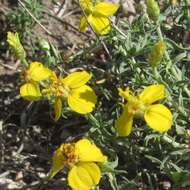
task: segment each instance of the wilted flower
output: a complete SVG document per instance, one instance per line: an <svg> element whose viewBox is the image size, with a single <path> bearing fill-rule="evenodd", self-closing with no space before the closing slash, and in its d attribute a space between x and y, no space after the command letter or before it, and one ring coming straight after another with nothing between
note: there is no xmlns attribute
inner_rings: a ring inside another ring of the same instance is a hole
<svg viewBox="0 0 190 190"><path fill-rule="evenodd" d="M94 4L92 0L80 0L81 7L82 7L87 17L87 20L86 19L86 17L82 16L80 20L79 31L84 31L87 26L88 23L89 22L97 33L103 35L109 33L110 29L110 24L109 19L108 17L112 15L117 11L119 6L116 4L109 2L102 2L96 1ZM87 21L88 20L88 22Z"/></svg>
<svg viewBox="0 0 190 190"><path fill-rule="evenodd" d="M92 75L85 71L78 71L80 72L75 72L70 74L66 77L65 78L59 77L58 78L54 72L53 73L50 82L42 92L43 92L43 94L48 96L49 98L52 97L55 99L54 107L55 113L55 121L56 121L60 118L62 109L62 99L66 99L69 106L72 110L81 114L86 114L92 112L95 106L97 99L93 89L87 85L85 84L90 80L91 76Z"/></svg>
<svg viewBox="0 0 190 190"><path fill-rule="evenodd" d="M101 176L101 171L97 163L105 162L107 161L107 157L103 155L101 151L96 145L92 143L87 139L82 139L75 143L71 143L63 144L55 151L53 158L53 162L49 177L52 178L62 169L66 167L70 169L68 175L68 183L70 187L74 190L90 190L90 189L98 184L100 180Z"/></svg>
<svg viewBox="0 0 190 190"><path fill-rule="evenodd" d="M41 63L39 62L32 62L29 66L27 70L24 71L23 76L24 80L28 83L26 83L20 87L20 94L23 98L28 100L31 101L37 100L40 98L41 94L39 84L39 82L46 79L50 76L52 72Z"/></svg>
<svg viewBox="0 0 190 190"><path fill-rule="evenodd" d="M165 88L163 85L155 84L156 85L151 85L145 88L140 94L136 96L127 88L123 91L123 90L119 88L119 95L123 97L127 100L127 102L123 107L123 111L121 115L117 120L115 124L115 126L120 137L121 136L128 136L131 132L132 130L133 120L135 116L139 116L143 118L144 118L149 127L159 132L164 132L171 128L172 124L172 114L168 108L161 104L152 104L155 102L164 98L165 96Z"/></svg>

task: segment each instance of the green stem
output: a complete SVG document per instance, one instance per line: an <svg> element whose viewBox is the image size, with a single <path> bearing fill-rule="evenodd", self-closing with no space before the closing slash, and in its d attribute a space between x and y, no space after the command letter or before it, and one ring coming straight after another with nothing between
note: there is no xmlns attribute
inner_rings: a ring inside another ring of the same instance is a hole
<svg viewBox="0 0 190 190"><path fill-rule="evenodd" d="M27 68L29 64L28 63L26 60L27 59L23 59L22 61L21 59L21 63L23 63Z"/></svg>
<svg viewBox="0 0 190 190"><path fill-rule="evenodd" d="M88 114L87 117L95 126L99 128L100 127L100 123L99 122L92 114Z"/></svg>
<svg viewBox="0 0 190 190"><path fill-rule="evenodd" d="M153 69L154 75L157 81L158 80L159 80L160 77L156 66L154 66Z"/></svg>
<svg viewBox="0 0 190 190"><path fill-rule="evenodd" d="M163 135L161 139L165 142L170 144L175 148L190 148L190 146L185 144L182 144L177 142L173 139L171 139L173 138L169 136L165 134L166 135Z"/></svg>

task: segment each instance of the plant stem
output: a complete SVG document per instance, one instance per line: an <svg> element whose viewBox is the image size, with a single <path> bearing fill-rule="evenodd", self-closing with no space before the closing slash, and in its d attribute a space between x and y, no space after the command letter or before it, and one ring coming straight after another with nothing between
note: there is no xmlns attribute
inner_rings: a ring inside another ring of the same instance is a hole
<svg viewBox="0 0 190 190"><path fill-rule="evenodd" d="M190 148L189 145L183 144L177 142L173 139L171 139L173 138L169 136L165 134L166 135L163 135L161 139L165 142L170 144L175 148Z"/></svg>
<svg viewBox="0 0 190 190"><path fill-rule="evenodd" d="M180 81L181 79L181 75L177 72L178 68L177 69L176 65L173 65L170 57L167 50L165 52L165 56L168 62L168 63L167 67L171 69L172 74L173 74L177 81ZM157 32L160 39L163 40L163 37L162 32L160 26L160 24L157 29ZM190 90L186 87L188 86L183 86L183 89L186 93L189 98L190 96Z"/></svg>

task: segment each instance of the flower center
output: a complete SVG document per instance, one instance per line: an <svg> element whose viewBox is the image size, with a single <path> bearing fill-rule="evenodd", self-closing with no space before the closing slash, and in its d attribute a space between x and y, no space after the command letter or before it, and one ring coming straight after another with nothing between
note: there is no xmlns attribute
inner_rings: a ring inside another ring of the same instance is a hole
<svg viewBox="0 0 190 190"><path fill-rule="evenodd" d="M30 77L27 70L23 70L20 75L21 79L27 82L30 80Z"/></svg>
<svg viewBox="0 0 190 190"><path fill-rule="evenodd" d="M56 97L60 97L61 96L66 98L67 97L68 97L70 91L69 87L64 84L61 79L59 79L54 81L53 81L52 85L52 89L56 96Z"/></svg>
<svg viewBox="0 0 190 190"><path fill-rule="evenodd" d="M62 153L63 157L63 162L65 166L71 166L75 164L78 160L78 156L76 154L75 148L74 144L66 143L68 144L63 144L61 148Z"/></svg>
<svg viewBox="0 0 190 190"><path fill-rule="evenodd" d="M136 98L134 99L133 100L128 102L128 113L134 115L141 117L143 116L145 111L146 107L143 103Z"/></svg>

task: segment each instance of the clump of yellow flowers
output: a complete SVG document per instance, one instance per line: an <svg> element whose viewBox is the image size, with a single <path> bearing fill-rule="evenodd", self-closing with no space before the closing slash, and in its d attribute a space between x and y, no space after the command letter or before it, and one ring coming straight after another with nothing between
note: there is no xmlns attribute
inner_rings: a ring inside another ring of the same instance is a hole
<svg viewBox="0 0 190 190"><path fill-rule="evenodd" d="M70 187L74 190L90 190L90 189L98 184L101 178L101 171L97 163L107 162L107 157L103 155L101 151L96 145L92 143L87 139L82 139L75 143L71 143L63 144L56 150L53 157L53 161L52 168L49 175L50 178L54 177L59 171L65 167L69 168L68 179L68 183Z"/></svg>
<svg viewBox="0 0 190 190"><path fill-rule="evenodd" d="M42 98L47 97L47 99L54 102L54 110L55 114L54 120L56 121L60 118L62 111L62 101L66 100L70 108L74 111L81 114L86 114L92 112L94 108L97 101L96 95L94 90L89 86L85 84L91 79L92 75L85 71L80 71L74 72L65 77L57 77L55 72L51 70L39 62L35 61L30 64L26 63L27 68L23 71L22 76L25 82L20 88L20 95L25 99L31 101L36 101ZM25 52L20 42L19 37L17 33L8 32L8 42L14 52L17 52L16 55L20 60L25 59Z"/></svg>
<svg viewBox="0 0 190 190"><path fill-rule="evenodd" d="M87 83L91 79L92 74L85 71L78 71L71 73L66 76L57 76L55 72L51 70L41 63L36 61L28 64L25 59L26 55L24 49L21 44L17 33L8 32L8 42L18 58L25 64L26 68L23 73L22 76L25 82L20 88L20 95L25 99L31 101L36 101L42 98L46 98L54 104L54 120L57 121L61 116L62 112L63 102L67 103L71 110L81 114L86 114L92 112L97 101L96 95L94 91ZM53 162L49 177L53 178L59 171L65 167L69 168L68 179L69 186L74 190L89 190L98 185L101 178L101 172L99 164L107 161L107 158L96 145L87 139L83 139L73 143L62 144L55 152L53 158ZM171 111L165 106L159 103L154 103L166 97L165 96L165 87L161 84L154 84L147 87L139 94L135 94L127 88L123 90L119 87L119 95L127 101L123 106L123 111L121 115L115 122L115 127L119 136L127 136L131 134L134 117L139 117L144 119L149 127L158 132L165 132L171 128L173 121L173 117ZM80 30L83 31L89 22L98 34L107 34L110 30L110 25L108 17L116 12L118 8L118 5L107 2L87 0L80 0L80 3L87 17L81 17ZM149 56L148 63L154 67L159 64L166 50L166 46L164 41L159 41L154 47ZM159 6L152 0L145 1L149 4L149 11L153 11ZM150 14L155 21L159 15L159 10Z"/></svg>
<svg viewBox="0 0 190 190"><path fill-rule="evenodd" d="M32 62L24 73L24 79L28 82L21 86L20 91L20 95L25 99L32 101L39 100L42 96L47 97L49 101L54 101L55 122L60 118L62 111L62 101L66 100L69 106L72 110L81 114L86 114L92 112L95 106L97 99L94 90L89 86L85 84L90 80L91 76L92 75L85 71L81 71L75 72L70 74L64 78L56 76L55 72L45 67L42 63L36 62ZM41 81L44 81L41 86L41 90L39 85Z"/></svg>
<svg viewBox="0 0 190 190"><path fill-rule="evenodd" d="M82 16L80 20L79 31L84 31L88 24L88 23L91 24L91 25L97 34L104 35L110 32L110 22L108 17L112 15L118 10L119 6L116 4L110 2L106 2L89 0L79 0L81 6L84 11L85 15L86 16Z"/></svg>
<svg viewBox="0 0 190 190"><path fill-rule="evenodd" d="M172 124L172 114L169 109L165 106L161 104L157 103L158 104L153 104L153 103L162 99L165 98L165 88L163 85L159 84L156 84L146 87L139 95L135 96L127 87L124 91L120 88L118 89L119 91L119 95L126 99L127 103L123 106L123 111L121 115L118 119L115 124L115 126L120 137L121 136L127 136L131 133L132 129L133 121L134 117L141 117L145 120L149 127L159 132L164 132L171 128Z"/></svg>

